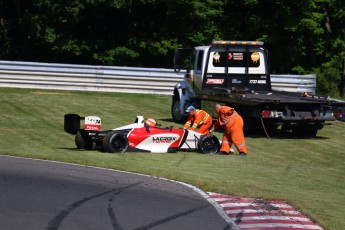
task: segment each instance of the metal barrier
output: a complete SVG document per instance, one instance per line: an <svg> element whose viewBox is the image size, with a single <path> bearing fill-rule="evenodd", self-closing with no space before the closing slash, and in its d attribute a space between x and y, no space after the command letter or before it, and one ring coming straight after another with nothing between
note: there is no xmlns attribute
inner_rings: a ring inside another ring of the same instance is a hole
<svg viewBox="0 0 345 230"><path fill-rule="evenodd" d="M0 87L23 88L45 89L90 91L111 92L139 93L148 94L159 94L172 95L175 83L183 80L183 73L177 74L171 69L144 68L106 66L77 65L27 62L0 61ZM304 92L315 93L316 83L316 74L309 75L271 75L272 88L275 90L282 90L292 92Z"/></svg>

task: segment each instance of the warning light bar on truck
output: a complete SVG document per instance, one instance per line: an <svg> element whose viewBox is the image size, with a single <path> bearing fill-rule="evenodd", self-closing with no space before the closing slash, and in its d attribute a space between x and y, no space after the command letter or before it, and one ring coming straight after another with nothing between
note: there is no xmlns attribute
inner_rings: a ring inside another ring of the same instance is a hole
<svg viewBox="0 0 345 230"><path fill-rule="evenodd" d="M213 40L212 45L264 45L264 42L260 41L226 41L220 40L222 41L214 41Z"/></svg>

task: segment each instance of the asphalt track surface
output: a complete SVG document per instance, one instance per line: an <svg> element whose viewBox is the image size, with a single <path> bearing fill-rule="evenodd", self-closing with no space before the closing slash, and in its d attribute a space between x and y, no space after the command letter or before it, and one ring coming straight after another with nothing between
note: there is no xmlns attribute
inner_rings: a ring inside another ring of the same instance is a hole
<svg viewBox="0 0 345 230"><path fill-rule="evenodd" d="M61 229L72 230L131 229L135 230L154 229L162 229L166 230L175 229L181 230L186 229L191 230L238 229L232 222L224 218L221 211L216 209L204 194L195 188L178 183L147 176L84 166L37 160L0 156L0 230L54 230Z"/></svg>

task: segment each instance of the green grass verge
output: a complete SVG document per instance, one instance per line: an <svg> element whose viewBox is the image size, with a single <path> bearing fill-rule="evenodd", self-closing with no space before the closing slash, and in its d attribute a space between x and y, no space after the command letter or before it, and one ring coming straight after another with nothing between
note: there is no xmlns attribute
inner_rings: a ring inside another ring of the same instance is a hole
<svg viewBox="0 0 345 230"><path fill-rule="evenodd" d="M345 123L337 121L321 130L316 138L308 139L287 137L268 139L264 137L247 136L246 141L249 155L245 157L232 156L204 155L192 152L180 152L172 154L129 153L123 154L110 154L97 151L81 151L76 149L73 136L64 132L63 127L64 113L76 113L82 115L94 115L102 117L102 128L108 129L132 123L137 115L155 118L163 127L167 126L182 127L182 125L173 123L170 116L171 96L158 95L57 91L0 88L0 154L54 160L136 172L168 178L192 184L206 191L268 199L285 200L314 221L326 229L342 230L345 225L345 175L344 133ZM217 136L221 137L222 133L218 131Z"/></svg>

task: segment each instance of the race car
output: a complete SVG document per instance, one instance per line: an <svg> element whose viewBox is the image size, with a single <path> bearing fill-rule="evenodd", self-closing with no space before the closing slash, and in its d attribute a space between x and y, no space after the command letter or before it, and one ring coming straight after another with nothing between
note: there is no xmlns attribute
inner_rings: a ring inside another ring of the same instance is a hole
<svg viewBox="0 0 345 230"><path fill-rule="evenodd" d="M90 116L82 117L77 114L65 114L64 119L64 130L70 134L75 135L75 142L78 149L87 149L85 150L98 149L105 151L103 152L118 153L140 151L156 153L166 153L177 152L178 150L187 151L197 151L208 154L214 154L219 150L220 144L219 139L213 135L203 135L194 131L171 127L162 128L158 126L154 126L154 127L147 125L143 116L137 116L135 122L124 126L108 130L101 130L101 118L97 116ZM83 128L80 127L83 120L84 122Z"/></svg>

